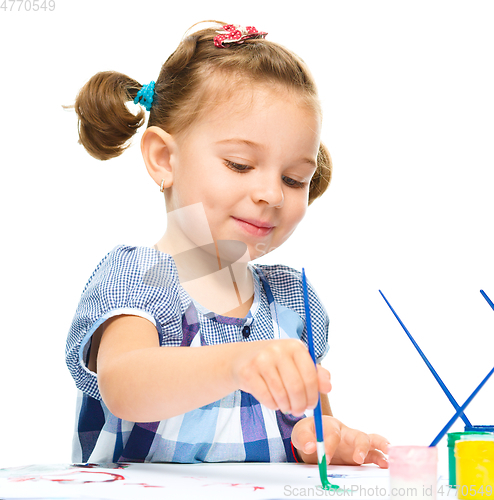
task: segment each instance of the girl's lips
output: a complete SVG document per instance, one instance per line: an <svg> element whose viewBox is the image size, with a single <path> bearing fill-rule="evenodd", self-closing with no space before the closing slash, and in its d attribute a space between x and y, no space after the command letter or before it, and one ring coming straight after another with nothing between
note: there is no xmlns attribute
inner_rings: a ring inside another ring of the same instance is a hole
<svg viewBox="0 0 494 500"><path fill-rule="evenodd" d="M256 236L265 236L269 234L274 228L274 226L270 226L262 227L256 225L250 222L233 217L232 217L237 223L241 228L250 234Z"/></svg>

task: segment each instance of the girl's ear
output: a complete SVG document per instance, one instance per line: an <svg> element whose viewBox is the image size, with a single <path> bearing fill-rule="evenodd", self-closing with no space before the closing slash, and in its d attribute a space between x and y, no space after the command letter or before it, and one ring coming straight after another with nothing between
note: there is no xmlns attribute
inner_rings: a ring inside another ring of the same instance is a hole
<svg viewBox="0 0 494 500"><path fill-rule="evenodd" d="M171 187L173 183L173 172L171 159L176 147L176 143L172 136L159 127L153 126L147 128L142 137L141 142L141 150L148 172L159 187L163 181L163 188Z"/></svg>

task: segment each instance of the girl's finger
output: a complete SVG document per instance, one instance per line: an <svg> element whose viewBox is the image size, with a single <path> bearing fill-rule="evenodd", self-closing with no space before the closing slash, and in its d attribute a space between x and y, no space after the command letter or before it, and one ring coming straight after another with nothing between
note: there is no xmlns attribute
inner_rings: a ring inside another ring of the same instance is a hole
<svg viewBox="0 0 494 500"><path fill-rule="evenodd" d="M388 440L382 436L377 434L369 434L369 436L371 444L371 448L374 448L378 450L381 450L383 453L388 454L390 444Z"/></svg>
<svg viewBox="0 0 494 500"><path fill-rule="evenodd" d="M370 437L366 434L364 432L353 430L354 433L353 446L354 451L352 457L355 462L359 464L365 463L366 458L368 454L371 449L371 444Z"/></svg>
<svg viewBox="0 0 494 500"><path fill-rule="evenodd" d="M285 365L279 366L279 373L284 385L288 401L287 412L295 416L302 416L307 407L307 398L304 381L295 365L291 368Z"/></svg>
<svg viewBox="0 0 494 500"><path fill-rule="evenodd" d="M262 376L258 375L254 376L250 382L250 386L247 391L253 395L259 402L268 408L274 410L280 408L278 404L274 398L268 386Z"/></svg>
<svg viewBox="0 0 494 500"><path fill-rule="evenodd" d="M278 408L284 413L290 413L290 400L283 379L278 370L275 366L267 366L262 372L261 376L266 387L277 408Z"/></svg>
<svg viewBox="0 0 494 500"><path fill-rule="evenodd" d="M316 438L314 422L313 418L307 418L303 420L303 428L299 428L298 432L292 434L292 441L294 446L299 450L307 454L311 454L316 452Z"/></svg>
<svg viewBox="0 0 494 500"><path fill-rule="evenodd" d="M317 370L319 385L319 391L326 394L331 391L332 387L331 380L331 376L329 371L319 365L317 366L318 372Z"/></svg>
<svg viewBox="0 0 494 500"><path fill-rule="evenodd" d="M315 408L318 400L318 387L317 372L313 363L307 351L304 349L293 352L293 362L282 362L279 367L280 375L282 376L290 401L291 413L296 416L302 415L307 408Z"/></svg>
<svg viewBox="0 0 494 500"><path fill-rule="evenodd" d="M373 449L367 455L366 460L365 458L365 463L371 463L376 464L381 468L388 468L389 466L387 459L381 451Z"/></svg>
<svg viewBox="0 0 494 500"><path fill-rule="evenodd" d="M341 422L335 418L331 417L323 418L323 428L324 440L325 446L326 458L329 463L334 455L341 441Z"/></svg>

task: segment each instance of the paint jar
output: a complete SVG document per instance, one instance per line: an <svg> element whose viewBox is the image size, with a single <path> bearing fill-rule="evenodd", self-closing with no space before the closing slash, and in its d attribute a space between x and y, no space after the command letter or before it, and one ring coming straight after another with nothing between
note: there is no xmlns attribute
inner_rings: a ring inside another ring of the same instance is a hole
<svg viewBox="0 0 494 500"><path fill-rule="evenodd" d="M448 433L447 438L448 436L448 453L449 475L449 486L456 488L456 470L455 447L455 443L463 437L461 436L470 435L490 435L486 432L468 431L464 432L458 432Z"/></svg>
<svg viewBox="0 0 494 500"><path fill-rule="evenodd" d="M455 445L457 489L457 498L463 500L480 499L485 500L494 499L494 436L490 435L464 435Z"/></svg>
<svg viewBox="0 0 494 500"><path fill-rule="evenodd" d="M437 447L415 446L390 446L389 453L390 493L390 500L402 500L406 497L415 500L435 500L437 491L437 477L438 455Z"/></svg>

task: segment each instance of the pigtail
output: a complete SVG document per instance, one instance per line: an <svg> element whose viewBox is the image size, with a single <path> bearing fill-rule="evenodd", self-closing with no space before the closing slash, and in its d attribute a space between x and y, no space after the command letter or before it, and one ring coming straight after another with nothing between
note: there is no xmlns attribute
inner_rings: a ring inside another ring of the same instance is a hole
<svg viewBox="0 0 494 500"><path fill-rule="evenodd" d="M309 199L308 204L310 205L315 199L319 197L325 192L329 185L332 177L332 169L333 169L331 156L328 150L322 142L320 145L317 157L317 168L309 187Z"/></svg>
<svg viewBox="0 0 494 500"><path fill-rule="evenodd" d="M136 81L121 73L109 71L98 73L91 78L79 92L73 106L78 116L79 143L96 159L105 160L118 156L130 145L129 141L140 126L144 123L145 113L141 108L136 116L128 110L125 103L129 101L133 101L142 86Z"/></svg>

